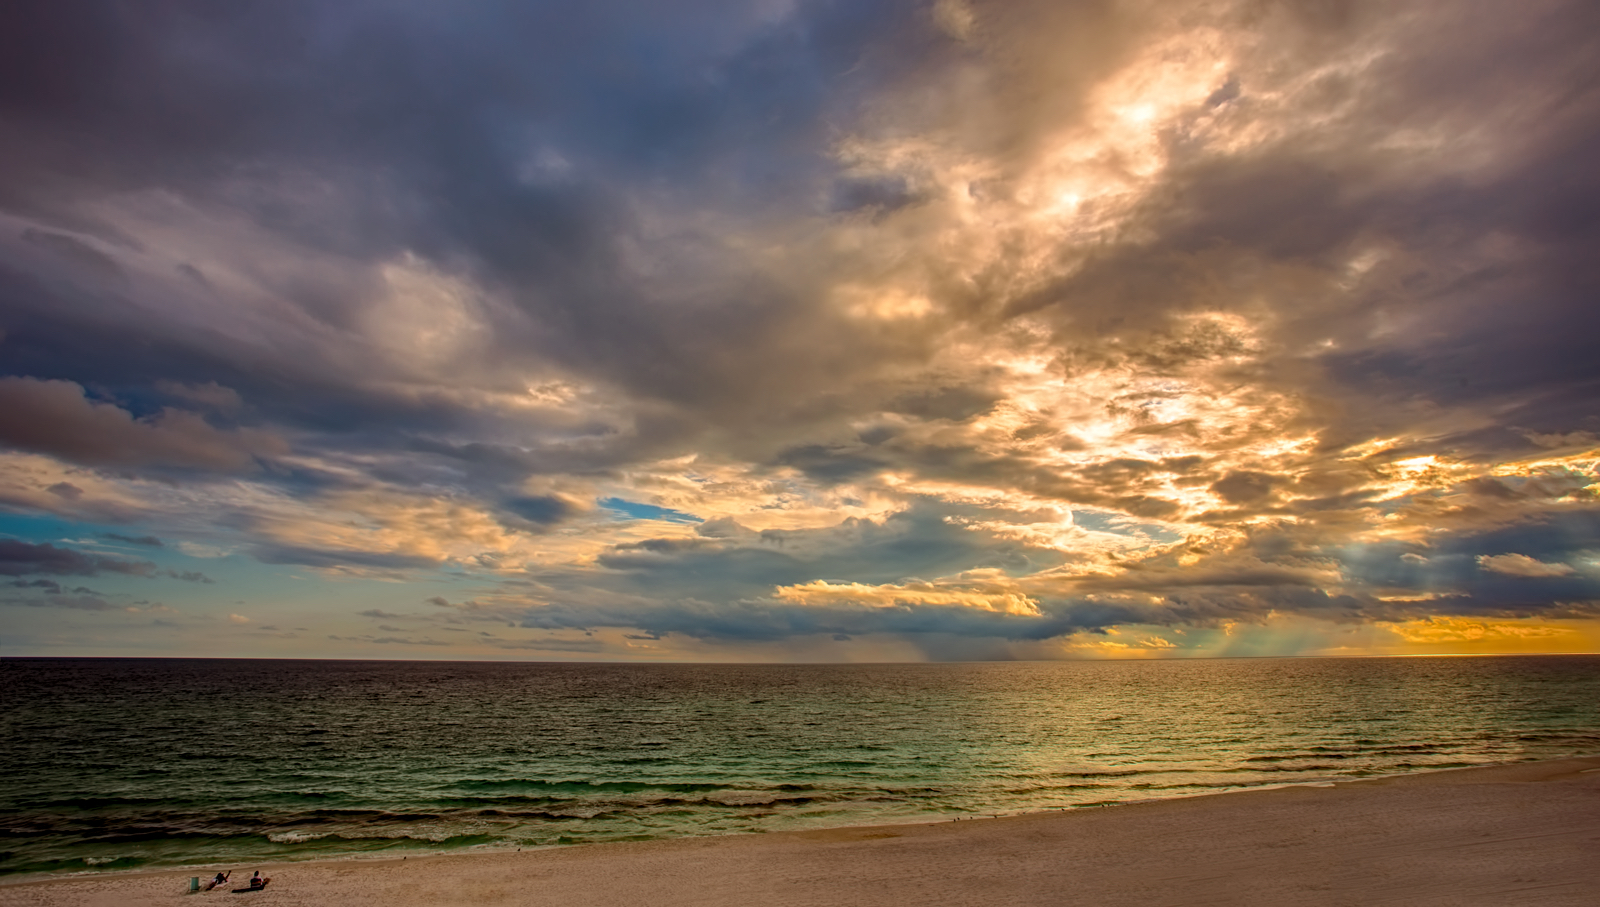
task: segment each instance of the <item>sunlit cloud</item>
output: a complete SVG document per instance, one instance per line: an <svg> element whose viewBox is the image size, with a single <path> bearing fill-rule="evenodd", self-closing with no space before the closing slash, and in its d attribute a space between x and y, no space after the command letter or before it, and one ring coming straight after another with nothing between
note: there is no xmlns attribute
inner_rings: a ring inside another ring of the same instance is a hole
<svg viewBox="0 0 1600 907"><path fill-rule="evenodd" d="M937 584L923 583L895 584L872 586L859 583L839 584L819 580L808 583L774 589L773 597L782 602L805 604L846 605L885 608L904 606L962 607L1013 614L1035 616L1039 614L1036 601L1014 592L986 592L967 589L942 589Z"/></svg>
<svg viewBox="0 0 1600 907"><path fill-rule="evenodd" d="M1505 554L1496 556L1480 555L1475 559L1483 569L1498 573L1514 576L1535 577L1552 577L1565 576L1575 572L1571 565L1556 563L1545 563L1521 554Z"/></svg>

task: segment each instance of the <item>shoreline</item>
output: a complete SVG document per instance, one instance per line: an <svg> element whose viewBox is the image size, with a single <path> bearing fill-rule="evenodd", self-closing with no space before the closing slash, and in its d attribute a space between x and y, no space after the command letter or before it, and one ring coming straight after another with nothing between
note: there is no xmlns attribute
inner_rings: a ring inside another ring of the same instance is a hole
<svg viewBox="0 0 1600 907"><path fill-rule="evenodd" d="M856 823L767 832L739 832L716 835L687 835L628 841L586 841L569 844L509 845L471 849L427 851L394 855L381 851L248 864L253 868L271 869L356 863L361 865L455 857L468 858L548 851L563 851L575 848L647 844L834 832L852 829L894 829L972 821L988 821L1069 814L1152 803L1182 801L1297 788L1314 789L1464 771L1478 771L1566 761L1559 759L1457 765L1372 775L1358 778L1338 778L1263 784L1224 790L1089 803L1064 807L1046 807L1014 813L956 815L916 821L893 820L880 823ZM201 879L244 864L240 861L102 870L87 869L56 873L0 875L0 887L37 883L201 873ZM1600 752L1568 759L1600 759Z"/></svg>
<svg viewBox="0 0 1600 907"><path fill-rule="evenodd" d="M516 905L578 900L588 904L741 904L757 899L782 903L1025 903L1066 886L1091 903L1344 903L1358 890L1366 903L1383 901L1382 891L1406 891L1404 902L1580 904L1600 883L1590 841L1600 834L1600 755L1281 785L981 818L792 831L407 856L356 856L259 865L275 882L252 899L279 905L481 903ZM0 880L0 904L165 904L185 895L188 880L239 865L122 871ZM1015 897L995 895L995 886L1014 890ZM1210 886L1219 900L1199 896Z"/></svg>

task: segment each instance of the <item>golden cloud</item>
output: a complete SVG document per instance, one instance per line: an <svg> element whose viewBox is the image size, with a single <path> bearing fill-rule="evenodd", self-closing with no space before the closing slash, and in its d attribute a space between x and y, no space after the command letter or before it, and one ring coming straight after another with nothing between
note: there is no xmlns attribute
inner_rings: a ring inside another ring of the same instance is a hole
<svg viewBox="0 0 1600 907"><path fill-rule="evenodd" d="M827 607L853 606L876 608L928 607L952 607L1026 616L1039 616L1036 600L1015 592L989 592L947 587L931 583L918 583L871 585L859 583L832 583L822 579L807 583L777 587L772 594L774 598L785 603Z"/></svg>

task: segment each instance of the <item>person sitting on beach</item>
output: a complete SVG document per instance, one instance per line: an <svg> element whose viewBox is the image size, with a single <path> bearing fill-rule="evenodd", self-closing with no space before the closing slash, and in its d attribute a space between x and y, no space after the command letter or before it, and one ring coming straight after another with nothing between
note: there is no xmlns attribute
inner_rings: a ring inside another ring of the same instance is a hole
<svg viewBox="0 0 1600 907"><path fill-rule="evenodd" d="M227 880L229 875L231 875L231 869L227 872L218 872L215 877L206 884L203 890L210 891L224 884Z"/></svg>
<svg viewBox="0 0 1600 907"><path fill-rule="evenodd" d="M237 889L233 889L233 893L242 893L258 891L264 888L272 880L268 877L262 877L258 869L249 881L248 887Z"/></svg>

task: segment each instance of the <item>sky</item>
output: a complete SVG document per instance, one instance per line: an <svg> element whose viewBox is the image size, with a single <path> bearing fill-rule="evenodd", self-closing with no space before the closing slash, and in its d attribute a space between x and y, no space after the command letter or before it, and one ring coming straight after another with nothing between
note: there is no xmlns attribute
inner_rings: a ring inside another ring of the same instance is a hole
<svg viewBox="0 0 1600 907"><path fill-rule="evenodd" d="M781 0L74 2L20 0L0 5L0 654L800 662L1600 652L1600 5L1565 2Z"/></svg>

